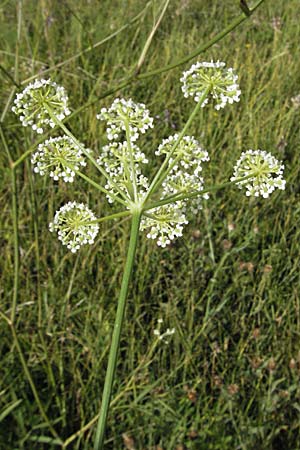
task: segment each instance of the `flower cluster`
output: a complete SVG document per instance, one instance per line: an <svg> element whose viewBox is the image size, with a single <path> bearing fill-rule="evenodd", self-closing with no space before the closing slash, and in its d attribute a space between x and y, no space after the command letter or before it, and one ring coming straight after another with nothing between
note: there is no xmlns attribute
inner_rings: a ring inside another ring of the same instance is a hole
<svg viewBox="0 0 300 450"><path fill-rule="evenodd" d="M207 151L202 148L197 140L191 136L184 136L176 147L179 136L176 134L163 140L155 154L159 156L164 155L168 157L172 151L172 155L168 161L168 168L169 172L162 184L162 189L160 193L160 201L170 196L193 192L198 192L202 190L204 181L200 174L202 170L202 162L210 160ZM187 216L190 211L195 214L202 208L202 199L208 197L205 194L189 201L175 201L170 204L158 207L150 211L150 215L143 218L141 225L142 229L150 229L147 235L148 238L157 239L158 245L164 247L172 241L176 237L181 237L184 226L188 223Z"/></svg>
<svg viewBox="0 0 300 450"><path fill-rule="evenodd" d="M194 193L202 191L204 186L204 179L195 173L191 174L187 171L177 170L167 176L166 180L162 183L163 189L163 193L162 198L177 194L183 194ZM186 213L197 214L202 208L203 199L209 199L207 192L202 195L185 201L176 202L182 209Z"/></svg>
<svg viewBox="0 0 300 450"><path fill-rule="evenodd" d="M76 253L81 246L87 244L93 244L99 230L99 226L96 222L97 218L87 206L81 203L73 202L69 202L61 207L56 213L53 221L48 225L51 232L57 231L58 238L72 253Z"/></svg>
<svg viewBox="0 0 300 450"><path fill-rule="evenodd" d="M199 142L192 136L184 136L170 158L168 164L170 171L162 185L163 189L162 197L164 198L171 195L199 191L203 190L203 185L204 181L200 174L202 171L202 163L209 160L208 152L202 148ZM155 154L168 156L176 144L179 138L178 133L163 140L162 144L158 148ZM185 208L186 211L189 207L193 213L197 213L202 207L202 198L207 198L207 195L188 201L188 206L186 202L184 202Z"/></svg>
<svg viewBox="0 0 300 450"><path fill-rule="evenodd" d="M153 118L150 117L149 112L143 103L136 103L131 99L127 100L116 98L109 109L105 108L102 108L100 114L97 115L97 119L107 121L107 135L109 140L115 140L119 139L121 134L126 131L126 124L128 125L130 132L130 138L132 142L137 140L140 132L145 133L148 128L153 128Z"/></svg>
<svg viewBox="0 0 300 450"><path fill-rule="evenodd" d="M148 238L156 240L159 246L164 247L177 237L182 236L184 226L188 223L188 213L197 214L202 207L202 198L208 198L208 194L197 195L203 191L204 181L201 175L203 162L209 161L208 153L193 136L180 136L176 134L163 140L155 152L156 156L166 158L164 165L165 173L159 173L150 186L152 205L144 212L141 223L141 229L146 230ZM107 121L107 136L109 143L102 148L96 163L107 173L106 189L108 202L112 203L120 195L130 209L134 202L138 207L149 206L150 195L148 178L143 174L143 168L148 162L146 155L136 144L137 139L149 129L153 127L153 120L144 103L136 103L131 99L116 98L109 108L102 108L96 119ZM199 106L205 107L211 100L217 110L238 101L241 94L234 69L226 67L225 62L212 61L195 63L183 75L181 79L184 97L192 96ZM19 116L23 126L29 126L38 133L43 133L45 125L55 127L55 118L61 120L71 113L68 107L68 98L64 89L50 80L38 80L26 87L22 93L17 94L12 110ZM285 189L285 181L282 177L284 167L271 154L261 150L248 150L242 154L236 165L231 179L241 188L245 187L247 196L262 196L266 198L277 188ZM76 172L86 164L84 156L91 151L66 136L49 139L39 145L31 160L35 171L41 175L47 174L55 180L62 179L66 182L73 182ZM93 243L99 229L96 217L83 203L69 202L57 211L54 219L50 226L50 231L57 231L58 237L72 252L76 252L82 244ZM291 101L296 104L299 96Z"/></svg>
<svg viewBox="0 0 300 450"><path fill-rule="evenodd" d="M37 152L32 155L31 161L34 167L34 172L43 175L47 174L56 181L61 178L66 182L73 182L75 174L81 167L86 166L86 162L81 149L70 137L66 136L61 136L63 137L51 138L42 143L38 147Z"/></svg>
<svg viewBox="0 0 300 450"><path fill-rule="evenodd" d="M247 196L251 196L268 198L271 193L277 188L284 190L286 181L282 177L284 166L273 155L262 150L250 150L249 151L243 152L234 169L233 177L231 177L231 181L235 181L239 188L241 189L245 187ZM248 179L241 181L236 181L243 177L249 177Z"/></svg>
<svg viewBox="0 0 300 450"><path fill-rule="evenodd" d="M143 152L132 142L129 149L128 146L127 141L122 142L112 142L102 148L100 157L97 159L97 163L104 168L114 182L129 198L132 194L131 189L135 182L138 189L139 187L138 194L139 199L148 189L148 179L142 174L140 164L147 164L148 160ZM118 195L112 183L108 180L105 187L113 196L107 195L107 198L110 203L114 203L114 196Z"/></svg>
<svg viewBox="0 0 300 450"><path fill-rule="evenodd" d="M163 322L163 319L159 318L157 321L157 327L153 332L156 337L161 341L162 341L166 344L170 343L169 342L166 338L173 335L175 332L175 328L167 328L162 334L161 330L161 326Z"/></svg>
<svg viewBox="0 0 300 450"><path fill-rule="evenodd" d="M203 149L198 141L192 136L184 136L175 149L170 159L170 166L176 158L178 161L178 165L185 169L192 169L197 176L202 170L202 167L201 163L204 161L209 161L209 157L207 151ZM179 139L179 135L176 134L163 140L155 153L158 156L166 155L167 156L169 155Z"/></svg>
<svg viewBox="0 0 300 450"><path fill-rule="evenodd" d="M136 103L131 99L127 100L117 98L112 104L110 108L102 108L101 113L97 115L98 119L107 121L107 137L111 142L102 148L97 163L104 168L109 176L105 187L109 192L107 198L111 204L119 193L117 191L116 184L119 190L123 191L126 197L131 200L140 200L148 188L148 180L142 173L141 165L147 164L148 160L145 155L135 143L138 138L140 133L145 133L147 129L153 127L153 119L143 103Z"/></svg>
<svg viewBox="0 0 300 450"><path fill-rule="evenodd" d="M185 97L192 96L196 102L199 102L206 91L208 94L202 103L202 108L209 102L209 98L212 98L215 104L215 109L224 108L227 103L239 102L239 97L241 92L237 83L238 77L232 68L225 68L226 64L220 61L212 62L198 62L192 66L188 71L184 72L180 81L183 83L182 90Z"/></svg>
<svg viewBox="0 0 300 450"><path fill-rule="evenodd" d="M183 228L188 222L187 218L183 211L181 202L176 202L176 203L165 205L154 209L142 219L141 226L141 230L150 229L147 234L147 238L157 240L157 245L163 247L163 248L170 244L173 239L182 236Z"/></svg>
<svg viewBox="0 0 300 450"><path fill-rule="evenodd" d="M53 128L55 125L49 113L49 109L58 120L62 120L71 113L68 107L68 98L64 88L51 81L50 79L41 79L29 84L22 92L17 94L12 111L19 116L23 126L30 126L35 131L41 135L44 131L44 125L49 126Z"/></svg>

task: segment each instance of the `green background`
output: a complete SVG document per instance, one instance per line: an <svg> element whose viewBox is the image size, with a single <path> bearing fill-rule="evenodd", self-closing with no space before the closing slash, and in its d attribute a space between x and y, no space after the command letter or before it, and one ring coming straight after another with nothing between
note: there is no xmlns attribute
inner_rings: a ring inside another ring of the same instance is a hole
<svg viewBox="0 0 300 450"><path fill-rule="evenodd" d="M212 194L200 214L193 218L181 238L164 250L141 234L133 280L130 291L105 448L137 450L238 450L299 450L300 386L299 220L300 216L299 191L299 107L290 99L300 94L299 48L300 36L300 1L266 0L249 20L244 22L229 35L192 61L220 59L237 70L242 91L241 102L219 111L205 107L190 131L210 153L211 162L205 164L203 175L207 186L230 179L233 166L243 149L264 149L285 163L286 191L276 191L269 199L249 199L238 189L232 188ZM34 450L62 448L55 441L34 397L29 380L33 382L47 417L63 442L72 437L67 449L92 449L95 417L99 408L116 305L128 240L129 224L127 219L102 224L96 243L74 255L68 253L47 229L57 208L68 201L84 201L100 217L118 210L78 178L72 186L33 175L28 156L15 169L18 207L18 228L20 261L17 315L12 328L2 315L0 323L0 450ZM96 120L96 114L117 96L130 97L147 105L155 119L155 128L142 139L141 146L150 160L149 175L159 166L154 152L162 140L182 128L194 105L192 100L183 99L179 79L190 63L159 75L135 81L113 95L98 99L110 89L114 89L134 70L163 5L161 1L146 2L138 0L38 1L0 1L1 77L0 89L2 142L0 155L1 257L1 312L10 318L14 286L14 242L12 204L12 173L5 150L5 142L15 162L29 149L35 150L39 138L28 129L23 128L9 108L16 89L12 80L23 88L32 76L50 77L67 89L72 111L83 108L66 123L78 139L97 153L106 142L104 124ZM141 69L145 73L182 58L213 37L241 14L238 1L172 0L152 40ZM161 330L174 327L176 331L167 344L155 341L154 330L160 317L164 320ZM108 37L107 41L88 52L82 51ZM86 171L91 178L100 177L91 166Z"/></svg>

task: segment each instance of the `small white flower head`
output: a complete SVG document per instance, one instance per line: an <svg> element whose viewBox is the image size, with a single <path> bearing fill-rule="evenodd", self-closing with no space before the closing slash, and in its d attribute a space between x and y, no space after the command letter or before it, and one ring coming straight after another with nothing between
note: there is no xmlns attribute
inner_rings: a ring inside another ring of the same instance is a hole
<svg viewBox="0 0 300 450"><path fill-rule="evenodd" d="M162 319L158 319L157 322L157 328L153 330L153 333L158 339L166 344L170 343L169 342L166 338L170 337L171 336L175 333L175 328L169 329L171 328L167 328L166 331L162 332L161 333L161 328L163 321Z"/></svg>
<svg viewBox="0 0 300 450"><path fill-rule="evenodd" d="M112 142L105 146L101 150L101 154L97 161L99 165L103 165L109 171L110 167L118 166L121 164L125 164L130 165L132 162L136 164L147 164L148 160L145 155L136 144L131 143L131 152L129 151L127 141L123 142Z"/></svg>
<svg viewBox="0 0 300 450"><path fill-rule="evenodd" d="M251 196L268 198L271 193L277 188L284 190L286 181L282 177L284 166L272 154L262 150L251 150L243 152L234 169L233 177L231 177L231 181L234 181L242 177L249 176L251 178L236 183L241 190L244 186L246 189L246 195Z"/></svg>
<svg viewBox="0 0 300 450"><path fill-rule="evenodd" d="M199 176L199 172L190 174L189 172L177 169L170 173L164 181L162 187L163 187L162 198L165 198L174 194L198 192L202 191L204 188L204 178ZM202 209L203 199L208 199L209 197L207 193L184 201L176 202L181 205L183 211L189 216L189 213L196 214Z"/></svg>
<svg viewBox="0 0 300 450"><path fill-rule="evenodd" d="M227 103L231 104L239 101L240 94L241 92L237 83L238 77L232 68L225 68L226 64L220 61L212 62L198 62L192 65L188 71L184 72L182 78L179 80L183 83L182 90L185 98L192 96L196 102L199 102L206 89L210 89L208 95L202 104L202 108L212 99L216 109L224 108Z"/></svg>
<svg viewBox="0 0 300 450"><path fill-rule="evenodd" d="M169 166L173 163L175 158L178 158L178 162L174 166L162 184L163 190L161 198L163 198L175 194L199 191L203 190L203 185L204 181L200 174L202 170L202 162L210 161L209 160L208 152L201 147L199 142L192 136L184 136L169 161ZM186 202L181 202L184 211L188 213L189 209L195 215L202 207L202 202L203 198L208 198L207 194L202 195ZM179 136L176 134L164 140L156 152L156 155L169 154L172 148L178 139Z"/></svg>
<svg viewBox="0 0 300 450"><path fill-rule="evenodd" d="M169 165L171 165L175 158L180 157L178 161L178 166L183 169L193 171L196 175L202 171L202 162L209 160L208 152L202 148L199 142L192 136L184 136L177 147L169 161ZM163 140L158 149L155 153L157 156L164 155L168 156L180 135L176 134Z"/></svg>
<svg viewBox="0 0 300 450"><path fill-rule="evenodd" d="M172 151L174 151L168 161L169 172L162 184L158 199L162 200L171 196L202 191L204 181L200 174L202 170L202 162L208 161L209 157L207 151L202 148L197 140L192 136L184 136L177 145L179 134L165 138L155 153L158 156L169 156ZM149 210L149 215L142 218L141 229L146 229L148 238L156 240L158 245L165 248L174 238L182 236L184 226L188 223L187 216L190 211L195 214L202 208L202 199L207 198L207 194L192 199L186 200L178 200L172 203Z"/></svg>
<svg viewBox="0 0 300 450"><path fill-rule="evenodd" d="M113 180L124 193L129 197L129 186L133 183L132 164L135 174L138 191L138 197L142 197L148 188L148 179L142 173L140 165L148 163L148 160L143 152L133 142L131 145L132 155L130 155L127 142L113 142L105 146L101 150L101 154L97 161L98 164L103 167ZM105 187L112 195L111 197L108 193L107 198L110 204L114 202L114 196L118 196L118 193L113 185L108 180Z"/></svg>
<svg viewBox="0 0 300 450"><path fill-rule="evenodd" d="M164 248L168 245L177 237L181 237L184 227L188 222L184 213L182 210L182 205L180 201L175 203L158 207L151 210L149 216L144 216L141 223L141 230L148 229L147 237L151 239L157 240L157 245Z"/></svg>
<svg viewBox="0 0 300 450"><path fill-rule="evenodd" d="M54 128L55 124L51 118L46 107L48 107L57 118L58 120L62 120L71 113L68 107L68 98L65 89L49 79L40 79L42 80L37 80L30 84L20 93L18 93L14 101L14 106L12 107L12 111L19 116L23 126L30 126L35 131L41 135L44 131L44 126L49 126Z"/></svg>
<svg viewBox="0 0 300 450"><path fill-rule="evenodd" d="M75 174L80 168L86 166L86 162L79 146L74 143L72 139L67 136L61 136L63 137L51 138L40 144L39 145L37 151L32 156L31 161L34 167L34 172L42 175L48 175L56 181L57 181L61 178L66 182L73 182Z"/></svg>
<svg viewBox="0 0 300 450"><path fill-rule="evenodd" d="M294 108L297 109L300 107L300 94L297 95L291 98L291 101Z"/></svg>
<svg viewBox="0 0 300 450"><path fill-rule="evenodd" d="M87 244L93 244L99 230L99 225L94 221L98 220L91 210L84 204L75 202L69 202L61 207L56 213L53 221L48 225L51 232L57 231L58 238L72 253L76 253L81 246Z"/></svg>
<svg viewBox="0 0 300 450"><path fill-rule="evenodd" d="M100 113L96 116L98 120L103 120L107 121L107 135L109 140L116 140L120 138L120 136L126 132L126 122L129 124L130 136L132 143L138 139L140 133L144 134L148 128L153 128L153 118L150 117L149 111L143 103L136 103L131 99L128 100L116 98L109 109L105 108L101 109Z"/></svg>

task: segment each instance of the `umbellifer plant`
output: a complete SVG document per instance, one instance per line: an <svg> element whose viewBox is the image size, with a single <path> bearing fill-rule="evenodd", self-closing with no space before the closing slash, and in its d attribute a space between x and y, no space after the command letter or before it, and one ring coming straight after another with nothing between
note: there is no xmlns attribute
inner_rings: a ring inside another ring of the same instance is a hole
<svg viewBox="0 0 300 450"><path fill-rule="evenodd" d="M43 134L45 127L59 127L64 135L49 139L39 145L31 160L34 172L59 180L72 183L76 176L81 176L94 187L105 194L109 203L120 204L123 209L108 216L99 218L84 204L72 200L58 210L49 226L51 232L57 233L58 238L66 248L75 254L83 245L92 244L100 229L100 222L127 216L131 217L131 228L128 250L119 297L98 424L96 430L94 450L102 449L119 347L127 295L140 232L145 231L147 237L156 241L159 247L166 247L174 239L181 236L191 214L195 214L201 209L203 198L208 198L208 193L232 185L245 190L247 196L260 196L267 198L277 188L284 190L283 165L265 150L245 150L235 165L231 179L205 189L202 174L202 164L209 161L209 154L188 131L200 109L213 105L216 110L239 101L241 91L237 82L238 78L233 68L226 68L224 61L196 62L181 78L184 97L193 97L195 105L182 131L163 140L155 152L156 157L165 158L150 181L142 172L148 161L147 157L137 144L139 136L153 127L153 120L147 107L130 99L116 98L110 108L102 108L96 118L107 123L108 144L101 148L98 155L83 146L61 121L70 114L67 95L64 88L49 80L37 80L16 97L13 108L24 126L30 127L39 134ZM106 181L104 186L86 176L81 170L86 166L88 160L95 166Z"/></svg>

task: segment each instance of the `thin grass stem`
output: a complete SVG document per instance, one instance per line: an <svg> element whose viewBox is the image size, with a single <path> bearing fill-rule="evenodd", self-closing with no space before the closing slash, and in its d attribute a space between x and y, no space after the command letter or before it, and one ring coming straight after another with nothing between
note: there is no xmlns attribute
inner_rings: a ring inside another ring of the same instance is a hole
<svg viewBox="0 0 300 450"><path fill-rule="evenodd" d="M137 76L138 79L142 79L154 76L173 69L184 64L188 62L192 59L205 51L221 40L232 31L242 23L247 20L264 1L265 0L259 0L253 7L249 9L250 14L243 13L234 20L223 30L210 40L196 49L185 57L175 62L165 66L143 74Z"/></svg>
<svg viewBox="0 0 300 450"><path fill-rule="evenodd" d="M45 421L51 433L55 438L59 440L62 445L63 442L53 427L45 411L41 401L36 387L30 372L27 364L20 344L18 338L13 322L3 313L0 310L0 316L6 321L10 328L12 335L14 344L16 347L25 375L30 386L35 400L39 409L41 415Z"/></svg>
<svg viewBox="0 0 300 450"><path fill-rule="evenodd" d="M11 322L14 323L16 315L16 311L18 298L19 286L20 257L19 250L19 241L18 218L18 195L15 169L13 165L13 161L11 155L5 136L3 132L1 124L0 125L0 131L1 139L7 155L10 167L11 178L12 192L12 211L13 233L14 257L14 275L13 294L11 312Z"/></svg>
<svg viewBox="0 0 300 450"><path fill-rule="evenodd" d="M20 88L20 84L12 77L2 64L0 64L0 69L3 73L11 82L16 88Z"/></svg>
<svg viewBox="0 0 300 450"><path fill-rule="evenodd" d="M29 77L22 81L20 85L25 85L31 81L39 77L42 77L49 73L62 67L78 58L87 53L101 46L125 30L138 20L138 19L144 15L146 11L154 0L149 0L146 4L144 8L138 14L117 30L112 33L103 39L96 43L91 45L83 50L68 58L44 70L39 73ZM15 86L20 87L19 84Z"/></svg>
<svg viewBox="0 0 300 450"><path fill-rule="evenodd" d="M140 69L144 62L146 57L146 55L149 49L154 36L165 14L169 4L170 0L166 0L162 10L159 17L157 21L154 25L147 39L142 51L135 70L135 73L139 73Z"/></svg>

